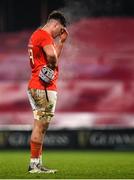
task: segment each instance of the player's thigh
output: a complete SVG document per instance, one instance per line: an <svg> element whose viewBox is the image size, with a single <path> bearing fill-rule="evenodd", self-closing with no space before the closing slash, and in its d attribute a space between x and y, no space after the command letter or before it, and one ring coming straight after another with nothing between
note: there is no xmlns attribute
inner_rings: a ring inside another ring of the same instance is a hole
<svg viewBox="0 0 134 180"><path fill-rule="evenodd" d="M54 115L57 99L57 92L55 91L49 91L49 90L47 91L48 99L47 99L45 90L33 89L29 89L28 91L28 95L30 103L32 107L34 116L34 119L39 120L45 120L46 122L50 122L50 121Z"/></svg>
<svg viewBox="0 0 134 180"><path fill-rule="evenodd" d="M48 96L48 100L49 100L47 103L46 108L46 112L56 113L55 112L56 105L57 101L57 92L56 91L48 90L47 92Z"/></svg>

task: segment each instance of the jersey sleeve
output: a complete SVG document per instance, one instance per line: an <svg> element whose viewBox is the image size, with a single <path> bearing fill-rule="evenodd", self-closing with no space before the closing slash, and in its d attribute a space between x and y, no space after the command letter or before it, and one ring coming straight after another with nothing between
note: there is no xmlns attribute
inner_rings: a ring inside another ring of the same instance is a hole
<svg viewBox="0 0 134 180"><path fill-rule="evenodd" d="M50 36L46 34L46 35L41 37L41 44L40 42L41 46L42 47L43 47L47 45L53 44L53 40Z"/></svg>

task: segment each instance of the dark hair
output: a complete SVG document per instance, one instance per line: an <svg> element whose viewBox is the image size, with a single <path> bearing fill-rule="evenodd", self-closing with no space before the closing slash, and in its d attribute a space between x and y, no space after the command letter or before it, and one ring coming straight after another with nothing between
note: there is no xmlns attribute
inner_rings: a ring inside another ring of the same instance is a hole
<svg viewBox="0 0 134 180"><path fill-rule="evenodd" d="M66 27L67 23L66 19L62 13L63 12L57 11L53 11L49 14L48 18L48 22L50 19L54 19L58 21L65 27Z"/></svg>

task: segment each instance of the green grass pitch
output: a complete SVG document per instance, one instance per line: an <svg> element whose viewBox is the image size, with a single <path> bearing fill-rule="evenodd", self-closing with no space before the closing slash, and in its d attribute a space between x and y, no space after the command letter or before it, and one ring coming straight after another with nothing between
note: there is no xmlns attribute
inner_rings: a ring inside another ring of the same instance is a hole
<svg viewBox="0 0 134 180"><path fill-rule="evenodd" d="M134 152L118 152L94 151L96 152L90 151L51 151L47 150L43 155L43 160L44 158L47 166L48 167L55 168L59 170L56 174L28 174L27 169L29 161L29 151L8 151L10 150L6 151L2 150L4 151L0 151L0 179L36 179L133 179L134 177Z"/></svg>

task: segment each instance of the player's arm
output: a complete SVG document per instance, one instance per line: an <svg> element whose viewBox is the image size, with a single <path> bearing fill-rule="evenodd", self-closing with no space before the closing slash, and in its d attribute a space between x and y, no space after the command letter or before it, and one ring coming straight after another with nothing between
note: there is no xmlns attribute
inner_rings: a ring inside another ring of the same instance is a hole
<svg viewBox="0 0 134 180"><path fill-rule="evenodd" d="M48 45L44 47L43 48L44 51L46 55L47 61L47 66L53 70L55 70L55 69L57 66L57 54L55 49L53 45L51 44L49 45Z"/></svg>
<svg viewBox="0 0 134 180"><path fill-rule="evenodd" d="M40 71L39 76L42 81L48 84L52 83L50 82L54 79L55 73L54 74L55 70L55 69L57 66L57 55L54 47L51 43L50 45L47 45L43 47L43 49L45 53L47 60L47 64L45 66L44 65Z"/></svg>
<svg viewBox="0 0 134 180"><path fill-rule="evenodd" d="M55 44L55 48L57 55L58 59L61 54L61 52L63 48L65 42L68 36L68 33L66 28L65 28L63 29L62 30L61 35L59 37L59 42L56 42Z"/></svg>

